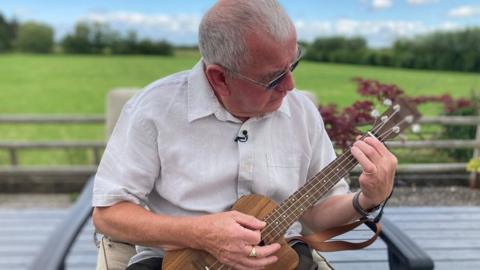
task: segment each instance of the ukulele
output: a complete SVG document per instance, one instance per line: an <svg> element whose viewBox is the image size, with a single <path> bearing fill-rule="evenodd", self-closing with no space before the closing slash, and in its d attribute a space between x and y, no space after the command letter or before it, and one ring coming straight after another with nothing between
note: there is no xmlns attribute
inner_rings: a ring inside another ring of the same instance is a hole
<svg viewBox="0 0 480 270"><path fill-rule="evenodd" d="M313 177L303 186L278 205L273 200L261 195L252 195L242 196L233 206L232 210L236 210L255 217L268 223L261 231L261 246L276 242L281 244L281 249L274 254L279 259L276 263L267 267L268 270L292 270L296 268L299 259L297 253L289 246L284 238L284 234L291 225L301 217L303 213L311 207L332 188L358 164L350 151L345 151ZM403 99L398 98L380 117L376 118L372 129L363 135L361 140L371 135L383 142L396 136L403 130L419 119L420 115L414 106ZM163 260L162 269L167 270L208 270L233 269L222 263L205 251L192 249L182 249L173 251L167 251Z"/></svg>

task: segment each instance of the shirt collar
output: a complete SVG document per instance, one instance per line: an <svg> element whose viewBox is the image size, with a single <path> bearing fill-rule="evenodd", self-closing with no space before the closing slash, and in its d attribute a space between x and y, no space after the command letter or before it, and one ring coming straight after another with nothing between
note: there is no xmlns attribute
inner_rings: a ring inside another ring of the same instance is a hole
<svg viewBox="0 0 480 270"><path fill-rule="evenodd" d="M188 77L188 121L191 122L200 118L208 116L222 109L222 105L220 104L211 87L205 74L204 69L204 65L201 59L193 68L190 73Z"/></svg>
<svg viewBox="0 0 480 270"><path fill-rule="evenodd" d="M289 92L284 98L281 105L277 111L283 113L289 117L291 117L289 102L289 97L291 94L291 92ZM296 90L291 90L294 91Z"/></svg>
<svg viewBox="0 0 480 270"><path fill-rule="evenodd" d="M239 122L239 120L230 114L220 103L215 95L213 90L205 74L203 60L200 60L192 69L188 77L188 121L192 122L198 119L214 114L219 120L228 121ZM291 116L289 104L288 100L291 93L288 93L286 97L283 100L281 105L277 111L271 113L267 113L264 117L269 117L278 112L281 112L289 117Z"/></svg>

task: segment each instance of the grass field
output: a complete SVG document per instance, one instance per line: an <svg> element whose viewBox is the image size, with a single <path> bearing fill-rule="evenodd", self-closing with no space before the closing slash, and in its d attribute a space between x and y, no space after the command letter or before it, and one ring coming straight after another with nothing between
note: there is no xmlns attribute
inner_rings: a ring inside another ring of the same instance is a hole
<svg viewBox="0 0 480 270"><path fill-rule="evenodd" d="M60 114L69 113L92 114L104 113L104 95L111 89L117 87L141 87L161 77L177 71L188 69L198 61L198 55L184 54L174 57L132 56L118 56L18 55L0 55L0 114L16 113L46 113ZM448 72L438 72L333 64L323 64L304 61L295 72L297 87L314 91L322 103L336 102L343 106L349 104L356 99L355 84L350 80L354 77L360 77L379 80L383 82L396 84L410 94L436 94L448 92L455 96L469 96L471 88L480 90L480 74Z"/></svg>
<svg viewBox="0 0 480 270"><path fill-rule="evenodd" d="M82 56L60 55L35 55L13 54L0 55L0 114L103 114L106 92L117 87L133 87L140 88L161 77L178 71L191 68L199 59L197 53L186 53L171 57L135 56ZM323 104L335 102L341 106L349 105L358 98L352 77L360 77L378 80L385 83L395 83L411 95L449 93L456 97L463 96L468 97L472 89L480 90L480 74L423 71L383 68L348 65L314 63L304 61L295 72L296 88L312 90ZM0 140L103 140L105 131L100 126L88 126L82 125L63 127L56 125L39 126L23 125L0 125ZM21 164L47 164L88 162L90 158L85 154L80 154L76 151L65 152L61 151L53 151L48 155L29 151L20 157ZM421 110L427 114L433 114L439 109L426 107ZM0 164L7 163L7 154L0 152Z"/></svg>

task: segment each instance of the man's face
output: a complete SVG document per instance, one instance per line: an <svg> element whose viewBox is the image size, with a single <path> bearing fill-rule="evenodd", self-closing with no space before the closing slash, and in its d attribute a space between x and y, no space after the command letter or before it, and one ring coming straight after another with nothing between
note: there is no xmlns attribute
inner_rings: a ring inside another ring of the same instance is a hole
<svg viewBox="0 0 480 270"><path fill-rule="evenodd" d="M253 117L277 110L281 106L282 101L286 94L294 88L294 81L291 72L288 70L298 57L298 51L295 33L286 41L281 43L275 42L266 37L252 34L247 36L246 39L251 57L249 63L238 72L240 75L233 73L226 74L226 82L230 95L219 97L221 101L227 110L234 115L240 118L244 118ZM286 71L286 73L276 86L268 90L263 86L244 78L245 76L262 84L266 84Z"/></svg>

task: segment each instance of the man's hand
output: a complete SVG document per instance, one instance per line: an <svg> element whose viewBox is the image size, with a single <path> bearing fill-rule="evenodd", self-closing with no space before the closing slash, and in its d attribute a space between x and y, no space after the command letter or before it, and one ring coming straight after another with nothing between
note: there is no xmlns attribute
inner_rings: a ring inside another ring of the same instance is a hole
<svg viewBox="0 0 480 270"><path fill-rule="evenodd" d="M359 197L362 208L367 209L377 206L386 199L392 190L394 177L397 166L397 158L386 148L384 144L374 137L368 137L363 140L357 140L353 145L351 149L352 154L358 161L362 167L363 171L359 178L360 187L362 191L362 196Z"/></svg>
<svg viewBox="0 0 480 270"><path fill-rule="evenodd" d="M278 258L272 255L280 249L280 244L276 243L265 246L258 246L261 240L261 235L260 230L267 224L259 220L252 216L241 213L237 211L230 211L223 213L201 216L196 219L194 225L196 241L193 248L201 249L206 251L218 259L222 263L240 270L259 269L276 262ZM256 257L249 257L253 247L255 247Z"/></svg>

